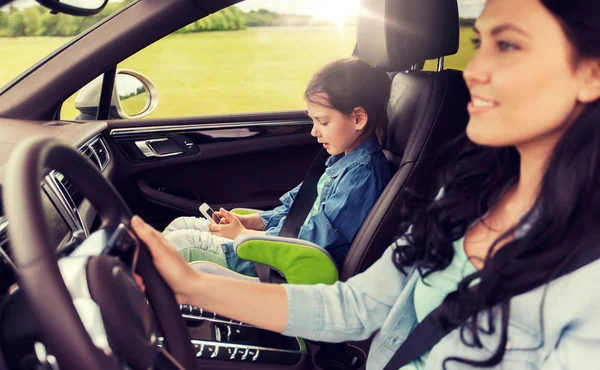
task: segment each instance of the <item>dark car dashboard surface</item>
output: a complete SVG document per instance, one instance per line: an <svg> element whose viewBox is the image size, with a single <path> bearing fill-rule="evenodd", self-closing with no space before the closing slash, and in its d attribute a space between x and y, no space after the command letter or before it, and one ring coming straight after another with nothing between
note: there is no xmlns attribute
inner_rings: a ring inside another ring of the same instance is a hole
<svg viewBox="0 0 600 370"><path fill-rule="evenodd" d="M56 138L76 148L103 172L104 176L109 178L112 171L112 164L106 143L100 134L108 127L105 122L94 122L79 124L61 121L47 122L11 120L0 119L0 131L2 136L0 140L0 192L4 176L4 168L15 146L30 137L39 136L44 136ZM95 216L95 212L91 206L62 174L49 168L47 175L41 180L40 189L42 197L42 203L52 243L60 250L79 237L89 235L89 229ZM6 266L14 266L11 260L5 260L10 257L10 241L7 231L8 222L4 216L3 207L0 203L0 245L2 249L0 256ZM0 269L0 287L5 287L7 283L4 272L7 269Z"/></svg>
<svg viewBox="0 0 600 370"><path fill-rule="evenodd" d="M56 138L77 149L95 165L109 181L113 166L107 144L101 135L108 125L104 122L75 123L62 121L47 122L0 119L0 195L4 178L4 169L14 148L23 141L35 136L43 136ZM90 233L90 229L96 214L93 208L61 173L49 168L40 185L40 191L43 209L51 243L56 246L57 258L80 243ZM10 348L29 347L28 342L35 340L37 332L27 312L27 307L17 289L17 278L18 270L11 257L11 245L7 227L9 223L4 214L4 207L0 201L0 301L2 305L0 311L3 351L4 357L14 365L18 360L18 367L27 367L26 352L6 349L7 343L11 343ZM30 225L33 229L39 225Z"/></svg>

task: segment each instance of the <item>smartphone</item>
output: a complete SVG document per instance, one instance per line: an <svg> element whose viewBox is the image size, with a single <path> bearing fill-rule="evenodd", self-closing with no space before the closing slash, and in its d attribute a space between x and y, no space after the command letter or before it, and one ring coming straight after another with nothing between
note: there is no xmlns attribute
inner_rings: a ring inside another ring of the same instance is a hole
<svg viewBox="0 0 600 370"><path fill-rule="evenodd" d="M214 216L214 212L212 209L208 204L204 203L199 207L199 210L204 217L211 223L220 223L221 219L215 215Z"/></svg>

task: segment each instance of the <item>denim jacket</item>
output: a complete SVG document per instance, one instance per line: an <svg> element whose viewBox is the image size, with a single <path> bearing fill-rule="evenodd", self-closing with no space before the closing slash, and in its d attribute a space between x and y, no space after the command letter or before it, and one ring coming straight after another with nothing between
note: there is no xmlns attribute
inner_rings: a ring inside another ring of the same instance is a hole
<svg viewBox="0 0 600 370"><path fill-rule="evenodd" d="M284 334L317 341L336 342L364 340L379 329L372 342L367 362L367 370L382 369L418 323L414 306L414 287L420 276L417 270L407 268L407 276L400 273L391 260L394 243L369 269L345 282L338 282L333 285L304 286L300 285L283 285L287 293L289 309L288 322ZM506 351L502 362L492 369L597 369L600 363L600 291L595 284L600 278L600 259L532 291L513 297L510 303L510 315ZM479 333L483 347L466 346L461 339L461 330L456 328L431 349L425 366L427 370L442 369L444 360L450 357L456 357L474 360L486 360L495 352L499 339L500 318L496 311L493 319L496 329L494 334ZM469 365L448 360L445 369L471 369ZM480 328L488 329L488 317L484 314L479 314ZM465 339L469 339L469 331L464 331ZM402 238L395 243L403 243Z"/></svg>
<svg viewBox="0 0 600 370"><path fill-rule="evenodd" d="M329 177L322 190L320 197L321 204L318 213L308 217L299 232L298 238L304 240L312 242L325 248L332 256L339 268L342 264L353 240L379 196L391 178L389 165L375 136L371 136L346 155L341 154L329 157L326 162L326 173ZM266 234L275 236L279 234L287 215L300 187L300 184L280 198L281 205L272 210L258 213L265 224Z"/></svg>

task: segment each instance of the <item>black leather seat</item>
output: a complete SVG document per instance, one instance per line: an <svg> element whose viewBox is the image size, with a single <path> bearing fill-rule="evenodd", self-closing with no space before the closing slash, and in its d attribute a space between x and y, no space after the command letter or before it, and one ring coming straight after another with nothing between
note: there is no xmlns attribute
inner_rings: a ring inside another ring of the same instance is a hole
<svg viewBox="0 0 600 370"><path fill-rule="evenodd" d="M457 53L459 41L459 22L457 0L361 0L362 15L359 19L357 34L357 53L364 60L373 65L384 68L391 73L392 82L388 112L390 123L384 151L395 173L392 179L376 203L353 242L340 273L341 280L345 280L363 271L379 258L390 243L397 231L398 219L396 211L401 200L403 190L409 187L424 195L434 196L439 187L434 175L443 161L434 159L441 146L464 132L468 117L466 108L470 98L460 71L444 70L436 72L411 70L414 65L422 65L424 60L437 58Z"/></svg>
<svg viewBox="0 0 600 370"><path fill-rule="evenodd" d="M460 71L444 70L438 72L415 70L413 66L422 65L425 60L438 58L456 53L459 42L459 27L458 8L456 0L361 0L362 15L357 26L357 47L355 51L364 61L389 71L392 81L388 111L389 125L384 151L395 174L380 196L352 243L339 275L340 280L345 280L363 271L381 256L397 232L398 219L397 210L405 189L410 188L424 196L434 196L439 187L435 175L443 161L435 157L443 145L463 133L468 120L467 105L470 98ZM266 265L256 264L260 281L285 282L285 277L270 272L275 270ZM251 279L204 262L197 262L192 267L202 271L247 279Z"/></svg>

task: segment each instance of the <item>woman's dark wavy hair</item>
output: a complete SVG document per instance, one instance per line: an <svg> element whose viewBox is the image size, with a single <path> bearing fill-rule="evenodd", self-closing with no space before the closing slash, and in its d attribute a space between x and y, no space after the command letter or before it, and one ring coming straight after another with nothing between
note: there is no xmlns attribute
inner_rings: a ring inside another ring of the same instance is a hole
<svg viewBox="0 0 600 370"><path fill-rule="evenodd" d="M444 363L454 361L481 367L491 367L501 362L505 351L511 297L548 283L576 256L585 252L587 241L581 243L600 222L600 101L595 101L587 106L557 144L542 181L540 192L534 206L535 218L531 211L520 224L509 230L496 241L488 253L484 267L461 282L456 292L449 294L442 305L442 323L460 325L461 339L466 346L482 347L479 332L489 334L495 331L492 308L499 305L501 322L500 343L494 354L487 360L477 361L453 357L447 358ZM403 234L407 244L396 247L393 258L395 264L404 273L409 266L415 266L423 277L447 267L454 257L453 242L464 236L469 225L487 212L503 192L519 176L519 155L515 148L493 148L478 146L463 136L452 143L450 152L457 154L453 163L440 173L441 181L444 185L444 196L437 200L424 198L415 192L407 192L400 210L400 230L411 230ZM559 19L565 33L575 48L579 58L600 58L600 0L540 0L545 7ZM527 221L531 221L530 228L524 237L508 242L491 258L497 243L515 232ZM485 330L478 325L479 314L487 314L488 326Z"/></svg>
<svg viewBox="0 0 600 370"><path fill-rule="evenodd" d="M379 68L371 66L364 61L354 57L350 57L334 61L326 65L313 76L306 89L304 95L307 101L333 108L346 115L351 115L355 108L362 107L369 116L365 130L365 135L375 134L378 138L380 143L383 143L387 130L388 122L387 109L390 91L391 81L386 72ZM328 98L326 102L319 94L324 93Z"/></svg>

